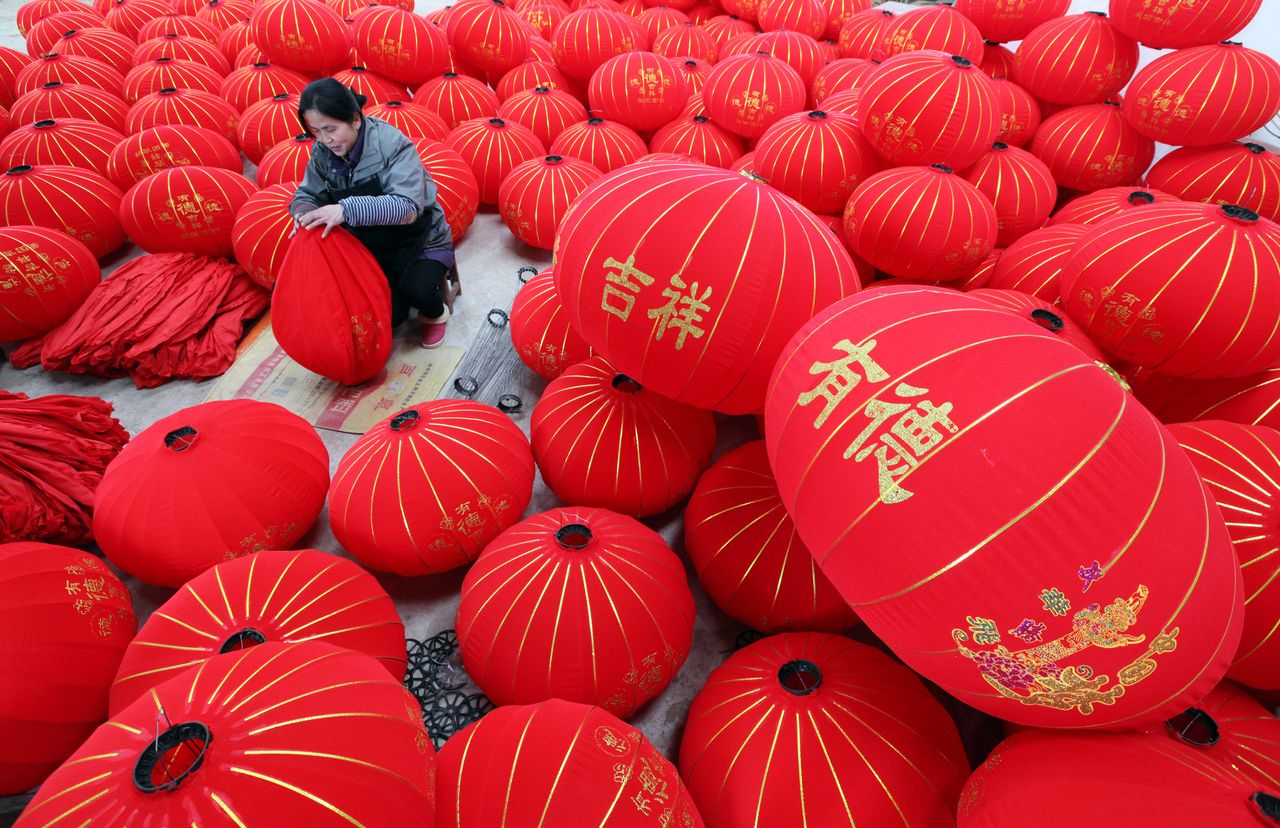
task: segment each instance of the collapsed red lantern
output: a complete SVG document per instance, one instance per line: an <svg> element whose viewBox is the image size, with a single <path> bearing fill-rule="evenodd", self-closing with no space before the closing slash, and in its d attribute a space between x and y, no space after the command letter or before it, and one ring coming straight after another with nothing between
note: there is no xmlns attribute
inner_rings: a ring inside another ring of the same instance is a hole
<svg viewBox="0 0 1280 828"><path fill-rule="evenodd" d="M499 209L504 223L516 238L534 247L551 250L559 224L573 202L602 173L591 165L578 159L551 155L540 158L532 158L517 165L504 178L498 194Z"/></svg>
<svg viewBox="0 0 1280 828"><path fill-rule="evenodd" d="M510 314L510 327L513 343L517 353L526 366L548 380L556 379L567 367L593 356L591 348L569 325L563 307L555 290L554 277L550 268L528 280L516 295Z"/></svg>
<svg viewBox="0 0 1280 828"><path fill-rule="evenodd" d="M61 231L45 227L13 225L0 228L0 309L0 342L17 341L47 333L70 317L101 279L101 270L91 251L79 240Z"/></svg>
<svg viewBox="0 0 1280 828"><path fill-rule="evenodd" d="M216 167L185 166L165 169L138 182L125 195L120 206L120 220L128 236L147 252L186 252L215 257L230 257L233 253L232 235L236 214L257 190L256 186L241 174Z"/></svg>
<svg viewBox="0 0 1280 828"><path fill-rule="evenodd" d="M59 165L24 165L9 168L0 179L0 225L32 225L57 229L67 233L85 244L96 258L101 258L120 247L126 238L119 217L122 194L120 190L96 172Z"/></svg>

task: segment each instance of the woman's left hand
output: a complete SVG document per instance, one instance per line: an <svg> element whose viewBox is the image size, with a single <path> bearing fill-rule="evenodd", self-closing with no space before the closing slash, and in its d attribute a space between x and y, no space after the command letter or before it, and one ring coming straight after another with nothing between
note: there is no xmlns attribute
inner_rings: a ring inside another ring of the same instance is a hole
<svg viewBox="0 0 1280 828"><path fill-rule="evenodd" d="M318 208L299 217L299 224L303 229L311 230L317 227L323 227L322 238L327 236L332 229L342 224L345 218L342 206L338 204L330 204Z"/></svg>

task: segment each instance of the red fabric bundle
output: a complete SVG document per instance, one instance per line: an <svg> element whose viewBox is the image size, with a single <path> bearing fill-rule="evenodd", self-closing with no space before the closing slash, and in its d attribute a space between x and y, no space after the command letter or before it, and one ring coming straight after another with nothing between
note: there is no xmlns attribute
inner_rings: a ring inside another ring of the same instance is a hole
<svg viewBox="0 0 1280 828"><path fill-rule="evenodd" d="M39 363L47 370L106 376L130 375L138 388L154 387L176 378L202 379L222 374L232 364L245 322L262 314L271 297L232 262L185 253L166 253L140 257L127 263L98 285L69 320L42 338L30 340L10 355L11 362L20 369Z"/></svg>
<svg viewBox="0 0 1280 828"><path fill-rule="evenodd" d="M105 468L130 437L112 415L113 405L95 397L53 395L30 400L25 394L0 391L0 544L28 539L74 545L89 539L94 494Z"/></svg>

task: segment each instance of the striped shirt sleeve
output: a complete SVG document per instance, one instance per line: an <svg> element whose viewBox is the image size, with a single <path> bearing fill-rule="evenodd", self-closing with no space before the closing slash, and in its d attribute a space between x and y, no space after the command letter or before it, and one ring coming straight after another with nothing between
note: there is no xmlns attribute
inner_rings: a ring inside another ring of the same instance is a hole
<svg viewBox="0 0 1280 828"><path fill-rule="evenodd" d="M346 224L355 227L383 225L398 225L406 223L416 215L416 208L412 201L404 196L390 194L377 196L349 196L340 200Z"/></svg>

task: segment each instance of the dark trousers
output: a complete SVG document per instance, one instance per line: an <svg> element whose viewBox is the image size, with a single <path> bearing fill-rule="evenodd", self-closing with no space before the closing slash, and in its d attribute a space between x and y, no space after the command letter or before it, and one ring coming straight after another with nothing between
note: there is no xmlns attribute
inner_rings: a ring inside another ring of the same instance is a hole
<svg viewBox="0 0 1280 828"><path fill-rule="evenodd" d="M410 308L416 308L421 316L434 318L443 315L444 309L441 288L447 269L443 264L434 260L419 258L410 263L404 270L398 279L389 278L392 300L392 326L399 326L408 318Z"/></svg>

